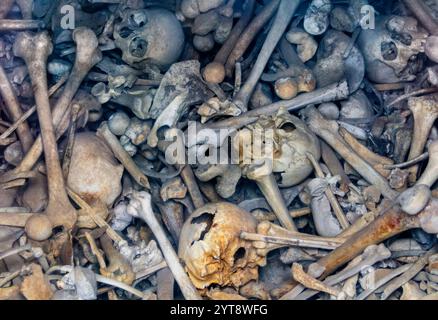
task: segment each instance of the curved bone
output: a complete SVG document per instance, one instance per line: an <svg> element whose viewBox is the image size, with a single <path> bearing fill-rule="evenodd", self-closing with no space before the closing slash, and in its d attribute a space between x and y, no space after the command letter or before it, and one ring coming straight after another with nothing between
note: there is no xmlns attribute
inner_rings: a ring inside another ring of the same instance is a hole
<svg viewBox="0 0 438 320"><path fill-rule="evenodd" d="M194 172L196 176L200 181L205 182L209 181L215 178L217 178L216 190L220 196L224 198L228 198L232 196L235 192L237 184L241 177L241 168L237 165L227 165L215 164L217 165L205 166L199 166Z"/></svg>
<svg viewBox="0 0 438 320"><path fill-rule="evenodd" d="M14 54L19 57L25 60L34 89L38 115L41 130L46 166L48 180L49 200L46 208L45 213L50 222L54 226L62 226L69 232L74 226L77 219L77 213L69 201L66 190L59 159L49 100L46 74L47 66L47 59L53 49L49 36L45 33L34 34L26 33L22 33L17 38L14 44ZM27 221L26 226L27 232L33 229L36 220L33 217ZM29 234L30 238L35 236ZM46 240L44 239L35 239L38 240Z"/></svg>

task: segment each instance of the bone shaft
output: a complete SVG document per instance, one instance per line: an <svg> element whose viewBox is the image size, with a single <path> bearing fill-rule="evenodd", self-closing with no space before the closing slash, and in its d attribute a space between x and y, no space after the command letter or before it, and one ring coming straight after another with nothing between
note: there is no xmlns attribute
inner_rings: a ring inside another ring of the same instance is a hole
<svg viewBox="0 0 438 320"><path fill-rule="evenodd" d="M230 78L232 75L232 71L234 68L235 64L243 55L250 44L253 40L256 35L272 16L275 12L278 7L280 0L271 0L271 2L265 6L261 12L255 17L244 31L239 36L239 38L236 44L233 48L227 59L225 69L226 69L226 73Z"/></svg>
<svg viewBox="0 0 438 320"><path fill-rule="evenodd" d="M23 114L17 97L14 92L11 84L7 76L5 71L1 65L0 68L0 93L2 97L9 114L14 122L20 119ZM27 122L22 122L17 128L17 132L20 142L22 146L23 152L27 152L30 148L33 142L33 138L31 134L30 129Z"/></svg>
<svg viewBox="0 0 438 320"><path fill-rule="evenodd" d="M271 115L276 114L281 107L285 108L289 111L296 111L310 104L318 104L346 99L349 94L348 83L344 80L342 81L311 92L302 94L291 100L284 100L259 108L246 112L240 116L219 121L206 127L211 129L230 128L239 129L258 120L261 115Z"/></svg>
<svg viewBox="0 0 438 320"><path fill-rule="evenodd" d="M429 162L424 172L420 178L417 182L416 185L423 184L428 186L431 188L435 183L438 179L438 165L434 163L429 160Z"/></svg>
<svg viewBox="0 0 438 320"><path fill-rule="evenodd" d="M187 164L181 172L181 177L188 190L194 206L197 209L205 205L205 202L201 192L195 178L192 168L188 165Z"/></svg>
<svg viewBox="0 0 438 320"><path fill-rule="evenodd" d="M324 142L321 142L322 159L328 168L330 172L333 176L337 175L341 177L341 188L343 191L347 191L348 189L349 184L351 184L351 181L343 169L342 165L339 160L336 156L335 152Z"/></svg>
<svg viewBox="0 0 438 320"><path fill-rule="evenodd" d="M0 213L0 225L3 226L20 227L24 227L26 223L26 221L33 215L30 213Z"/></svg>
<svg viewBox="0 0 438 320"><path fill-rule="evenodd" d="M48 179L49 201L60 201L64 200L68 202L58 154L58 150L55 136L55 132L52 121L52 115L48 95L47 79L45 75L47 67L45 62L41 63L34 61L28 64L29 72L34 88L37 110L40 126Z"/></svg>
<svg viewBox="0 0 438 320"><path fill-rule="evenodd" d="M317 133L315 129L315 133L323 139L334 149L363 177L370 183L376 186L382 193L386 197L391 200L395 199L397 197L398 193L392 189L386 179L373 169L374 168L359 156L350 148L347 146L340 136L331 132L327 130L318 130Z"/></svg>
<svg viewBox="0 0 438 320"><path fill-rule="evenodd" d="M275 180L274 174L269 174L271 175L264 176L258 179L256 182L271 207L279 220L282 226L291 231L297 231L296 227L292 219L286 206L282 195Z"/></svg>
<svg viewBox="0 0 438 320"><path fill-rule="evenodd" d="M239 39L240 35L248 24L252 16L255 4L255 0L250 0L247 2L247 6L241 17L232 30L229 36L226 41L216 55L214 60L222 64L225 64L228 57Z"/></svg>
<svg viewBox="0 0 438 320"><path fill-rule="evenodd" d="M149 212L142 212L140 213L142 217L148 225L152 231L162 251L164 257L170 269L184 296L188 300L202 300L202 299L190 280L187 274L183 268L176 253L166 235L162 227L156 218L153 212L151 211Z"/></svg>
<svg viewBox="0 0 438 320"><path fill-rule="evenodd" d="M414 125L414 132L412 140L412 143L409 155L408 160L411 160L419 156L423 153L429 134L436 119L436 117L426 117L419 115L422 119L421 121L416 119ZM415 113L414 116L415 119Z"/></svg>
<svg viewBox="0 0 438 320"><path fill-rule="evenodd" d="M396 207L392 207L376 220L366 227L351 237L342 245L321 259L316 263L326 269L322 277L326 277L337 269L350 261L363 252L370 245L378 244L387 239L409 229L416 227L416 223L413 222L413 218L402 212L400 208Z"/></svg>
<svg viewBox="0 0 438 320"><path fill-rule="evenodd" d="M107 123L103 123L97 132L97 135L106 141L107 145L111 148L116 158L120 161L136 182L143 186L143 187L150 188L148 179L138 167L132 159L130 155L128 154L120 143L116 136L109 130Z"/></svg>
<svg viewBox="0 0 438 320"><path fill-rule="evenodd" d="M42 28L45 24L41 21L35 20L0 20L0 31L16 31L25 30L38 29Z"/></svg>
<svg viewBox="0 0 438 320"><path fill-rule="evenodd" d="M438 24L435 20L430 13L430 8L429 8L424 4L423 0L403 0L406 5L414 14L420 21L421 24L432 34L438 34Z"/></svg>
<svg viewBox="0 0 438 320"><path fill-rule="evenodd" d="M268 34L264 44L253 68L247 80L235 98L235 102L239 104L243 104L245 111L249 100L264 70L266 65L279 41L281 37L284 33L292 18L301 1L299 0L282 0L278 10L272 27Z"/></svg>

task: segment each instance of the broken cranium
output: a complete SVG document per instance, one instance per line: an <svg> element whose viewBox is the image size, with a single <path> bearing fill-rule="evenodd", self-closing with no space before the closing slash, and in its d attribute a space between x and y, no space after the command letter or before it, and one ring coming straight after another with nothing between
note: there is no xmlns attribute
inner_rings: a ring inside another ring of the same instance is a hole
<svg viewBox="0 0 438 320"><path fill-rule="evenodd" d="M370 80L379 83L394 83L402 81L410 81L414 80L416 71L408 67L415 64L412 62L417 54L424 52L424 48L427 37L427 33L420 28L416 19L411 17L391 16L384 16L376 19L376 29L363 30L358 40L358 44L363 54L367 67L367 75Z"/></svg>
<svg viewBox="0 0 438 320"><path fill-rule="evenodd" d="M258 279L258 267L264 259L258 256L250 241L240 239L240 232L255 232L257 223L251 214L230 203L216 203L207 205L195 211L186 221L182 230L179 245L179 255L185 264L186 269L194 285L199 289L204 289L213 284L217 284L221 286L233 286L237 288L251 281Z"/></svg>

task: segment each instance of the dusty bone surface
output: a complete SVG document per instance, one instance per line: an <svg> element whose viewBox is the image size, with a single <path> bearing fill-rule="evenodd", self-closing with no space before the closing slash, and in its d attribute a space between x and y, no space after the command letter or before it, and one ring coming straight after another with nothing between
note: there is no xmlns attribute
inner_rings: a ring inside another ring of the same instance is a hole
<svg viewBox="0 0 438 320"><path fill-rule="evenodd" d="M67 1L1 0L0 8L0 299L52 300L204 299L321 300L436 300L438 295L438 184L438 89L438 7L434 0L350 1L254 0L71 0ZM62 7L67 3L75 9L75 26L70 24Z"/></svg>

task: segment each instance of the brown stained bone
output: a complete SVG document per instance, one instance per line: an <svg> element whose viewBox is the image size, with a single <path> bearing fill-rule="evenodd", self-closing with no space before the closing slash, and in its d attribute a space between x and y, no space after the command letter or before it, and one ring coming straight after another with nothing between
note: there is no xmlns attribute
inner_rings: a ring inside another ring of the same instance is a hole
<svg viewBox="0 0 438 320"><path fill-rule="evenodd" d="M47 67L47 59L53 49L51 40L46 33L30 34L32 33L22 33L17 38L14 44L14 54L22 59L26 62L34 89L38 115L40 126L45 158L48 181L48 187L49 199L48 204L45 210L45 215L34 216L27 221L25 229L29 237L36 240L45 240L51 233L51 228L47 230L40 230L41 223L47 228L51 226L55 227L59 226L63 226L66 231L71 231L75 224L77 219L77 213L69 201L67 194L60 164L48 94L47 79L46 73Z"/></svg>
<svg viewBox="0 0 438 320"><path fill-rule="evenodd" d="M371 245L380 243L389 238L410 229L421 227L421 221L427 216L432 216L436 214L436 205L432 204L427 207L417 216L412 216L405 213L396 205L383 212L382 215L365 228L361 230L352 236L342 245L318 261L316 265L325 271L320 277L324 278L357 256L367 247Z"/></svg>
<svg viewBox="0 0 438 320"><path fill-rule="evenodd" d="M70 104L80 85L92 67L101 60L101 53L98 47L98 42L96 36L92 30L82 27L77 27L73 33L73 39L77 44L75 63L69 78L61 95L53 108L53 123L57 132L57 137L66 131L68 126L63 125L63 132L59 132L59 127L69 108ZM43 147L40 135L35 141L31 148L18 167L0 177L0 182L6 182L14 178L18 173L30 171L37 162L43 151Z"/></svg>
<svg viewBox="0 0 438 320"><path fill-rule="evenodd" d="M0 20L0 31L22 31L26 30L39 29L43 28L45 24L44 23L43 21L33 20L7 20L4 19Z"/></svg>
<svg viewBox="0 0 438 320"><path fill-rule="evenodd" d="M20 104L9 80L3 67L0 65L0 93L2 97L8 112L11 116L11 120L15 122L22 116L23 112L21 108ZM16 131L21 143L23 152L27 152L33 143L33 138L30 131L29 125L25 122L18 126Z"/></svg>
<svg viewBox="0 0 438 320"><path fill-rule="evenodd" d="M282 0L279 6L271 28L267 36L255 63L254 67L251 71L245 83L232 101L243 111L246 111L248 103L255 88L272 54L291 20L301 1L302 0L287 0L289 1Z"/></svg>
<svg viewBox="0 0 438 320"><path fill-rule="evenodd" d="M309 106L304 112L309 128L335 150L348 163L370 183L376 186L381 191L383 195L389 199L394 199L397 197L398 193L391 188L387 180L383 177L368 163L363 159L352 149L348 145L338 133L338 126L336 122L324 119L323 117L315 107Z"/></svg>
<svg viewBox="0 0 438 320"><path fill-rule="evenodd" d="M274 14L280 4L280 0L272 0L269 4L265 6L261 12L257 15L240 35L238 40L235 45L233 49L229 54L225 66L225 72L228 77L231 77L236 63L243 55L257 34L261 29L269 20Z"/></svg>
<svg viewBox="0 0 438 320"><path fill-rule="evenodd" d="M100 269L100 273L104 276L131 285L135 279L135 274L130 263L119 251L114 248L112 241L108 235L106 233L100 237L100 242L103 250L109 262L108 265Z"/></svg>
<svg viewBox="0 0 438 320"><path fill-rule="evenodd" d="M295 262L292 266L292 275L295 280L303 285L308 288L322 292L324 292L336 297L340 294L340 291L323 283L323 282L316 279L304 272L303 268L300 264L296 263Z"/></svg>
<svg viewBox="0 0 438 320"><path fill-rule="evenodd" d="M225 69L225 64L230 54L236 45L239 40L242 33L248 24L253 14L255 0L249 0L245 9L242 16L233 28L225 43L223 44L221 48L217 53L213 61L204 68L203 75L204 79L208 82L215 83L219 83L223 82L226 74Z"/></svg>

